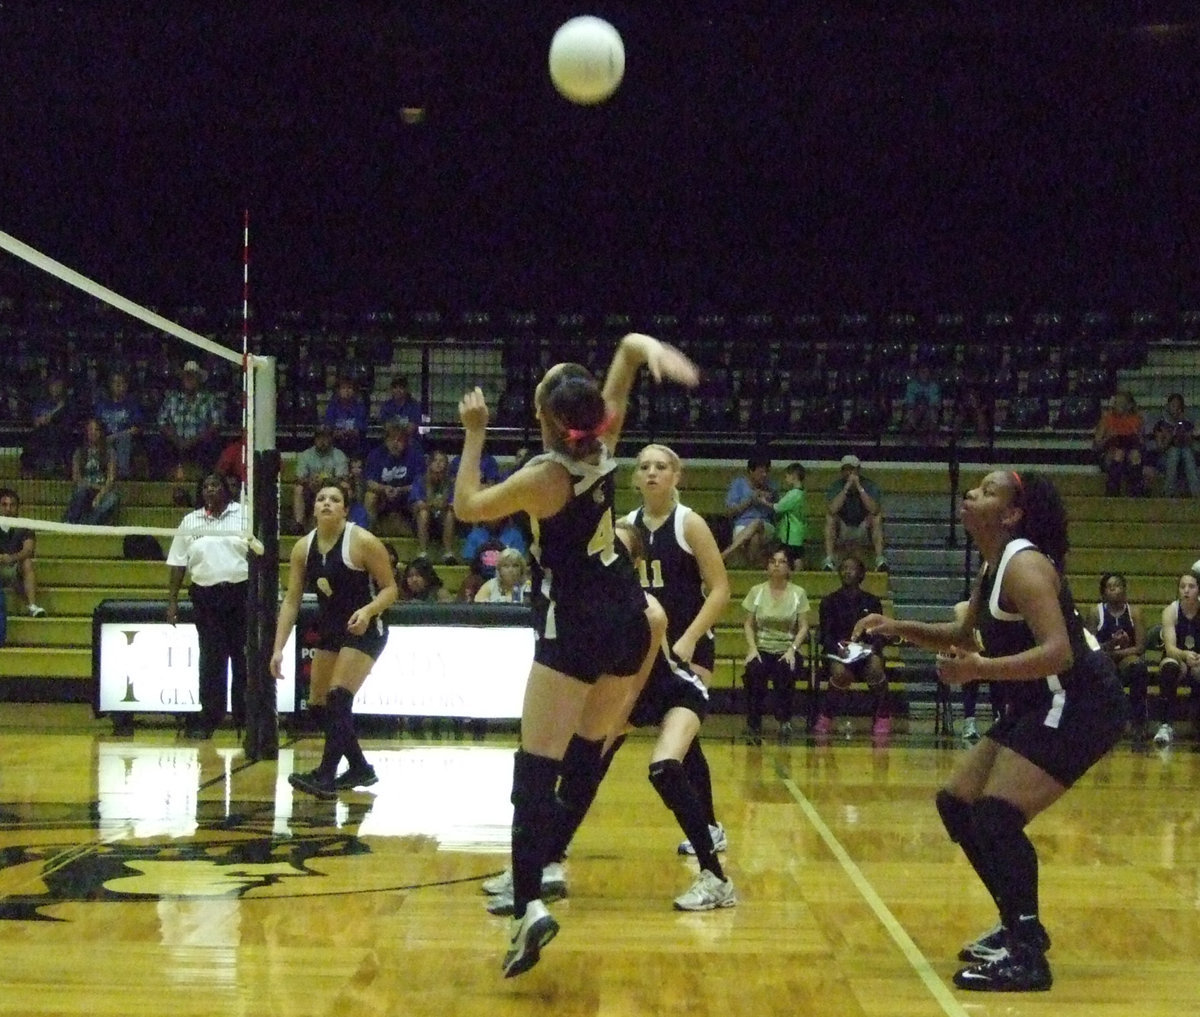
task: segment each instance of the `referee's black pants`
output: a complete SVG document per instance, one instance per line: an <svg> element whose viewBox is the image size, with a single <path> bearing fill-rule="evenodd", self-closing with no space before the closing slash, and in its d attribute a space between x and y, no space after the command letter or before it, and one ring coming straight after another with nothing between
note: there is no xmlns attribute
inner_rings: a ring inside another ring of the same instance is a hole
<svg viewBox="0 0 1200 1017"><path fill-rule="evenodd" d="M208 586L191 585L189 595L192 603L199 644L199 692L202 726L208 731L215 729L224 717L226 710L226 675L232 672L231 698L235 725L239 728L244 726L247 677L246 651L247 629L247 582L221 583Z"/></svg>

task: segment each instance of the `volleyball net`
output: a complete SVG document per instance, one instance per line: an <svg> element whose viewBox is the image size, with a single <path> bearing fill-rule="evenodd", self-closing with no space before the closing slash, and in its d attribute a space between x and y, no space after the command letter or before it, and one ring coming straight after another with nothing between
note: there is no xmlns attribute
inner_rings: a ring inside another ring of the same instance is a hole
<svg viewBox="0 0 1200 1017"><path fill-rule="evenodd" d="M20 511L2 525L78 538L146 536L162 541L178 534L184 517L201 505L200 485L206 474L220 473L240 511L219 519L199 515L189 520L189 532L235 533L261 552L256 532L256 471L254 449L261 446L259 428L273 429L273 408L261 403L274 397L273 363L248 352L244 325L240 337L233 322L218 341L115 292L2 231L0 248L10 256L0 277L0 419L6 437L0 457L0 488L16 494Z"/></svg>

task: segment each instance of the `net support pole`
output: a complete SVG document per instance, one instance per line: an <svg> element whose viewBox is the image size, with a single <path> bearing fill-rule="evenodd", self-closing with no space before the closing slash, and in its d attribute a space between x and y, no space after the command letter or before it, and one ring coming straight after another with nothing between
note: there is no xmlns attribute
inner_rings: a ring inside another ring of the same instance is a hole
<svg viewBox="0 0 1200 1017"><path fill-rule="evenodd" d="M262 553L250 555L248 591L249 596L247 661L248 678L244 751L250 761L278 759L279 729L276 702L276 683L269 670L279 599L279 499L280 457L276 444L276 368L275 357L250 357L253 420L250 430L253 437L253 448L247 450L251 457L254 535L262 548Z"/></svg>

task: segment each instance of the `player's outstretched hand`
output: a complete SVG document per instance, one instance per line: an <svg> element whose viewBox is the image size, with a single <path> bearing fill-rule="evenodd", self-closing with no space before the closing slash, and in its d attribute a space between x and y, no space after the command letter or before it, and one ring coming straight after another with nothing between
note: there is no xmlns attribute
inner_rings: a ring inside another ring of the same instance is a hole
<svg viewBox="0 0 1200 1017"><path fill-rule="evenodd" d="M670 344L659 341L651 349L647 358L647 367L655 381L671 380L688 387L694 387L699 383L700 375L698 366L678 349Z"/></svg>
<svg viewBox="0 0 1200 1017"><path fill-rule="evenodd" d="M850 641L859 641L867 637L890 639L898 637L895 620L879 614L869 614L858 621L851 632Z"/></svg>
<svg viewBox="0 0 1200 1017"><path fill-rule="evenodd" d="M485 429L488 421L489 413L485 398L481 389L477 386L472 390L464 394L459 404L459 412L461 421L465 430L470 431L476 431Z"/></svg>

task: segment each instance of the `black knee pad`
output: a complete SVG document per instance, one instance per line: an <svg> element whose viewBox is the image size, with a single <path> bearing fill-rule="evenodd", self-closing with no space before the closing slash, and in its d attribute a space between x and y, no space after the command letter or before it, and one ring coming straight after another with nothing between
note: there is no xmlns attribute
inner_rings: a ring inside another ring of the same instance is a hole
<svg viewBox="0 0 1200 1017"><path fill-rule="evenodd" d="M1014 805L1000 798L992 796L985 796L977 801L972 808L972 827L977 836L986 841L994 843L1002 843L1011 840L1014 836L1022 838L1026 820L1022 811Z"/></svg>
<svg viewBox="0 0 1200 1017"><path fill-rule="evenodd" d="M955 843L960 843L971 833L973 806L943 789L938 791L935 797L935 804L950 839Z"/></svg>
<svg viewBox="0 0 1200 1017"><path fill-rule="evenodd" d="M515 808L532 802L543 803L548 799L553 801L554 789L560 770L560 762L549 758L532 754L519 748L514 755L513 779L510 800Z"/></svg>
<svg viewBox="0 0 1200 1017"><path fill-rule="evenodd" d="M604 772L604 764L602 754L603 740L591 741L575 735L568 744L562 763L562 773L558 788L558 797L567 808L586 810L594 798Z"/></svg>
<svg viewBox="0 0 1200 1017"><path fill-rule="evenodd" d="M649 781L663 800L671 807L670 803L676 801L677 797L674 792L687 784L687 779L681 762L673 759L651 762L648 773Z"/></svg>

